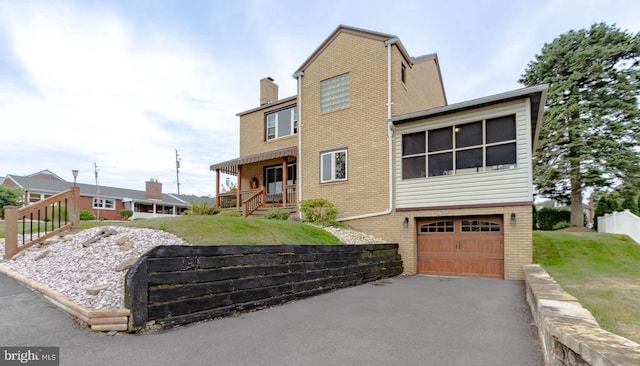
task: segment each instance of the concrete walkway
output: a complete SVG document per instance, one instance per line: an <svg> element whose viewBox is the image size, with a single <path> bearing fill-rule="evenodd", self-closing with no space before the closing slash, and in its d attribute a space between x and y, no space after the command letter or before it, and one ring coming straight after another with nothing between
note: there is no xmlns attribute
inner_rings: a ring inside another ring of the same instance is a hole
<svg viewBox="0 0 640 366"><path fill-rule="evenodd" d="M220 319L158 333L138 335L119 334L114 336L95 333L81 327L65 313L51 305L38 294L0 274L0 346L60 346L60 365L439 365L539 365L543 363L536 329L526 302L523 282L476 279L427 277L422 276L400 277L335 291L312 298L231 318Z"/></svg>

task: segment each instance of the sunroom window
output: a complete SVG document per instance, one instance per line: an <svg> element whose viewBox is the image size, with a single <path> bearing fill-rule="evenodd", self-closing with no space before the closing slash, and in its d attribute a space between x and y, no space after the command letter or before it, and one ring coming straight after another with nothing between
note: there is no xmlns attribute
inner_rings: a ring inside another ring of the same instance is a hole
<svg viewBox="0 0 640 366"><path fill-rule="evenodd" d="M501 117L408 134L402 135L402 178L406 179L467 173L514 167L517 159L515 115Z"/></svg>

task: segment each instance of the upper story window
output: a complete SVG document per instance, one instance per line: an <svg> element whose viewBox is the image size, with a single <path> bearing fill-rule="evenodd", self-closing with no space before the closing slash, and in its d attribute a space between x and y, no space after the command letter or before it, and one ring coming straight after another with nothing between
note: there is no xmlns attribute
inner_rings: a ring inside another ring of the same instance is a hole
<svg viewBox="0 0 640 366"><path fill-rule="evenodd" d="M458 174L466 172L478 172L490 169L510 168L516 165L516 132L515 115L507 116L403 135L402 140L402 179Z"/></svg>
<svg viewBox="0 0 640 366"><path fill-rule="evenodd" d="M286 136L292 135L297 133L297 107L291 108L268 114L266 117L266 130L265 132L266 140L270 140Z"/></svg>
<svg viewBox="0 0 640 366"><path fill-rule="evenodd" d="M345 149L338 150L329 152L321 153L320 160L320 179L321 183L347 180L347 150Z"/></svg>
<svg viewBox="0 0 640 366"><path fill-rule="evenodd" d="M350 104L350 77L349 72L335 77L321 81L321 112L324 113L348 107Z"/></svg>
<svg viewBox="0 0 640 366"><path fill-rule="evenodd" d="M402 63L401 66L401 80L403 84L406 84L406 67L404 63Z"/></svg>

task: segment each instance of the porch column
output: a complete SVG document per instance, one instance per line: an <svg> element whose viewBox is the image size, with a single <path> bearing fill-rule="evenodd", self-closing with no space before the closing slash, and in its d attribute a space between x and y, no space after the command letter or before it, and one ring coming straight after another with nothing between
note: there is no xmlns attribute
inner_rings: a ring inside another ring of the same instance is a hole
<svg viewBox="0 0 640 366"><path fill-rule="evenodd" d="M288 189L287 191L288 175L288 170L287 159L286 155L283 159L283 195L282 206L286 208L287 202L287 197Z"/></svg>
<svg viewBox="0 0 640 366"><path fill-rule="evenodd" d="M220 190L220 169L216 169L216 187L215 191L216 201L216 207L220 207L220 200L219 196Z"/></svg>
<svg viewBox="0 0 640 366"><path fill-rule="evenodd" d="M241 196L242 184L242 166L239 165L237 169L238 173L237 195L237 208L240 208L242 203L241 200L242 194Z"/></svg>

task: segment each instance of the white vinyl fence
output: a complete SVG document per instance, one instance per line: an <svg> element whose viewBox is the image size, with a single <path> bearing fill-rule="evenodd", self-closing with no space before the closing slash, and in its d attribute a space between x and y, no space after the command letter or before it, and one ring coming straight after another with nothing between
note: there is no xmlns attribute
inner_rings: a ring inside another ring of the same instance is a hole
<svg viewBox="0 0 640 366"><path fill-rule="evenodd" d="M640 218L632 213L628 210L624 210L623 212L616 212L598 217L598 232L618 234L626 234L637 243L640 244Z"/></svg>

